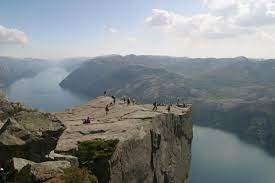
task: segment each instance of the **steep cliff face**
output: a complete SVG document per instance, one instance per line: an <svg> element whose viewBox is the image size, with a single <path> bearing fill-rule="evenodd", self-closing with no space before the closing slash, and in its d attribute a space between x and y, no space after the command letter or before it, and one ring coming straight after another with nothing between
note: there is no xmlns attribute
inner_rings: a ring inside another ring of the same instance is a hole
<svg viewBox="0 0 275 183"><path fill-rule="evenodd" d="M191 144L193 135L192 131L191 110L191 106L181 108L173 106L170 113L168 113L165 106L160 106L157 111L152 111L152 105L129 105L125 104L121 101L117 101L116 104L109 107L110 110L108 114L105 113L105 106L111 103L112 99L108 97L100 97L82 106L67 110L66 112L55 114L65 124L66 129L60 138L55 151L59 153L66 154L81 155L80 160L80 166L85 164L81 161L83 158L83 148L87 147L84 152L89 148L94 148L97 152L89 155L94 157L91 162L98 162L93 164L87 165L97 177L100 182L110 182L114 183L121 182L176 182L183 183L187 182L189 168L191 157ZM86 119L89 115L92 119L92 123L87 125L82 124L82 119ZM114 146L114 151L108 151L105 149L113 149L105 145L108 143ZM86 143L85 146L80 146L81 143ZM115 143L110 143L110 141L115 141Z"/></svg>
<svg viewBox="0 0 275 183"><path fill-rule="evenodd" d="M189 115L161 114L147 120L150 120L151 124L147 126L145 135L139 139L130 139L120 144L115 154L111 160L111 182L165 182L165 183L172 182L187 182L191 156L191 151L190 151L192 139L192 124Z"/></svg>

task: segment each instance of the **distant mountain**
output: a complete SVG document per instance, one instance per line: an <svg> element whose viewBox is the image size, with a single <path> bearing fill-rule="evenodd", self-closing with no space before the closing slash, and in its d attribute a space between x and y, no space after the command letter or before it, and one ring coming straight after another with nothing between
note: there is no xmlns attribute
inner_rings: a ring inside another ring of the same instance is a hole
<svg viewBox="0 0 275 183"><path fill-rule="evenodd" d="M170 92L178 89L184 87L189 89L188 97L196 97L209 99L234 98L241 98L245 100L271 98L275 97L275 65L275 60L258 61L250 60L246 57L228 58L219 59L211 58L204 59L196 58L157 56L143 56L129 55L124 57L119 55L110 56L98 57L90 60L86 63L82 65L61 82L60 86L91 96L96 96L92 93L96 90L103 91L110 88L114 91L121 90L119 85L114 86L100 84L105 80L109 79L110 84L114 80L119 80L113 76L115 72L119 72L124 68L120 82L125 84L132 85L133 83L127 79L131 72L126 72L128 66L141 66L139 73L135 76L141 78L145 74L140 71L145 69L152 77L161 78L167 83L166 93L174 94ZM179 79L173 80L166 76L167 72ZM125 90L125 93L132 93ZM95 82L100 82L96 86ZM169 85L169 83L174 83L174 85ZM146 98L146 93L144 97Z"/></svg>
<svg viewBox="0 0 275 183"><path fill-rule="evenodd" d="M214 69L210 71L208 71L202 74L198 77L193 79L200 79L205 80L203 79L207 78L207 80L213 84L221 86L228 86L226 85L235 86L248 86L256 84L256 85L260 84L261 85L274 84L275 82L275 60L269 60L258 62L254 62L247 60L248 61L236 62L225 66L225 67Z"/></svg>
<svg viewBox="0 0 275 183"><path fill-rule="evenodd" d="M128 64L120 57L113 62L111 62L106 58L94 59L84 64L79 68L71 73L68 77L63 80L60 84L63 88L69 89L75 92L87 95L91 97L95 97L103 94L103 91L107 90L110 94L122 96L124 95L133 96L136 98L143 100L152 101L162 96L173 96L177 97L190 95L189 91L184 84L184 77L180 75L172 73L160 68L152 68L139 65Z"/></svg>
<svg viewBox="0 0 275 183"><path fill-rule="evenodd" d="M126 56L112 55L113 56L98 57L90 60L81 65L60 83L61 86L74 92L83 94L93 97L101 95L105 89L112 95L122 96L127 95L143 101L150 102L156 100L160 102L176 102L178 98L183 101L193 103L194 119L196 125L218 128L235 133L241 138L250 143L259 145L275 156L275 117L274 113L275 91L275 60L264 60L258 61L244 57L215 59L216 58L185 58L158 56L142 56L130 55Z"/></svg>
<svg viewBox="0 0 275 183"><path fill-rule="evenodd" d="M67 58L60 61L58 61L57 65L61 67L66 69L67 71L71 72L76 69L82 64L92 58L84 57L77 57L75 58Z"/></svg>
<svg viewBox="0 0 275 183"><path fill-rule="evenodd" d="M30 77L36 74L50 65L47 61L39 59L22 59L6 57L0 57L0 88L6 87L8 86L17 80L20 79L24 77Z"/></svg>

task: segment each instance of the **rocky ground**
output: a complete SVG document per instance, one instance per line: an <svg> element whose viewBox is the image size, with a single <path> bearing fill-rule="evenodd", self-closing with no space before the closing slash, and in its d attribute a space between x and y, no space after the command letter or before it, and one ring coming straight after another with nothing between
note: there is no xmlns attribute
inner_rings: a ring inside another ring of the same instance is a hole
<svg viewBox="0 0 275 183"><path fill-rule="evenodd" d="M191 156L192 127L191 116L191 105L184 108L172 106L170 114L167 110L167 106L158 106L158 111L152 111L153 105L128 105L121 101L117 101L116 104L109 107L110 112L106 115L105 108L106 105L112 103L112 97L99 97L88 103L68 110L64 112L54 114L65 124L66 129L60 138L57 145L55 152L63 154L74 154L78 149L80 142L93 141L97 139L110 140L118 140L115 151L108 161L108 167L96 166L92 168L97 176L100 182L183 182L187 180ZM109 172L106 179L101 179L97 169L106 168ZM89 117L92 119L91 124L83 124L83 120Z"/></svg>
<svg viewBox="0 0 275 183"><path fill-rule="evenodd" d="M59 140L56 149L57 152L68 152L76 149L79 141L91 140L100 138L101 139L119 139L119 141L127 141L128 139L135 138L139 139L146 135L146 130L144 127L151 124L152 119L159 115L168 115L167 106L158 106L158 111L152 111L153 105L149 104L143 105L128 105L123 103L123 101L119 101L114 105L110 106L108 115L106 115L105 106L113 101L111 97L99 97L95 100L93 100L83 105L69 109L67 111L54 114L65 124L66 129ZM191 106L184 108L174 107L171 108L171 114L183 116L190 112ZM92 118L91 124L83 124L83 120L88 117Z"/></svg>
<svg viewBox="0 0 275 183"><path fill-rule="evenodd" d="M61 121L57 119L54 115L47 113L40 112L36 110L27 108L19 103L14 103L7 100L2 93L0 96L0 119L1 123L0 136L0 167L4 168L4 172L0 172L1 174L1 181L5 178L12 182L37 182L35 178L29 174L27 174L31 172L25 172L24 175L29 175L26 181L22 179L16 181L16 174L20 172L26 164L30 164L25 162L34 162L38 163L43 162L48 160L48 156L52 150L56 147L58 139L65 129L65 128ZM20 170L13 166L15 164L21 166ZM16 158L23 158L27 161L20 161Z"/></svg>
<svg viewBox="0 0 275 183"><path fill-rule="evenodd" d="M183 182L187 181L191 157L192 128L191 113L191 106L181 107L172 106L171 112L167 112L167 106L159 106L157 111L152 111L153 105L128 105L119 100L109 107L110 111L106 114L105 109L106 105L112 103L112 97L100 97L83 105L69 109L64 112L52 114L44 113L25 108L19 104L10 103L2 97L0 113L3 126L0 131L0 151L2 164L9 165L5 167L13 177L8 178L16 182L88 182ZM83 124L83 120L89 116L92 124Z"/></svg>

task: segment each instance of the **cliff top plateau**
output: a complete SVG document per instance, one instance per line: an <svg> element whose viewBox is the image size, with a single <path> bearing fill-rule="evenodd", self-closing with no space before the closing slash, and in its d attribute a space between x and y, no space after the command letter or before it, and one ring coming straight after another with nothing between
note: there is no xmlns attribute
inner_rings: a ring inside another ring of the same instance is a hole
<svg viewBox="0 0 275 183"><path fill-rule="evenodd" d="M105 97L101 96L83 105L69 109L64 112L56 113L54 114L65 124L66 129L59 139L56 149L56 152L68 152L77 148L78 142L97 139L118 139L119 141L123 141L131 139L142 139L147 133L146 126L150 126L152 119L159 115L168 114L167 105L158 107L157 111L153 111L153 105L149 104L142 105L132 104L128 105L121 100L117 100L115 104L111 104L114 100L110 97ZM181 116L183 116L191 113L191 105L187 105L183 108L173 105L171 108L170 114ZM92 122L89 124L83 124L83 121L89 116ZM109 105L109 111L107 115L105 109L106 105Z"/></svg>

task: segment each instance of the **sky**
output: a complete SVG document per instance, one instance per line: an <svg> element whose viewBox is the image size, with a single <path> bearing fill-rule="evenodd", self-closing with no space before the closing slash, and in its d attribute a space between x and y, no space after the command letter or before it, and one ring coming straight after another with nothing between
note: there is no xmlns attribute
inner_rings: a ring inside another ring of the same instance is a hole
<svg viewBox="0 0 275 183"><path fill-rule="evenodd" d="M6 0L0 0L0 56L47 58L89 57L101 55L118 54L126 55L130 54L163 55L197 57L231 57L244 56L256 58L275 58L275 0L99 0L40 0L22 0L18 1Z"/></svg>

